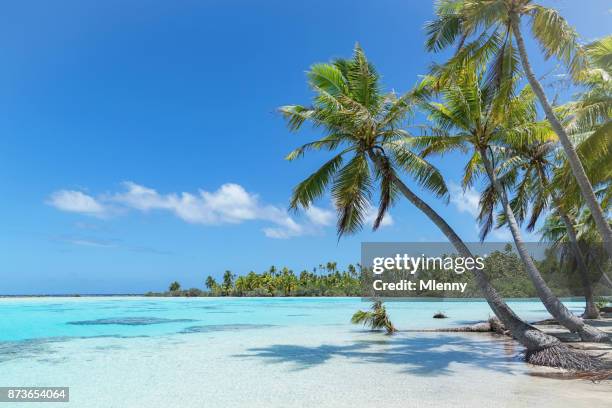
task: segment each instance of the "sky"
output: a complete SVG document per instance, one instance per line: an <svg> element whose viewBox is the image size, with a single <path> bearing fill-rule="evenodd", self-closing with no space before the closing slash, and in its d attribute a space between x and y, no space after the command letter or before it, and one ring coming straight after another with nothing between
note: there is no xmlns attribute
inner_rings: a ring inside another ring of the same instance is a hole
<svg viewBox="0 0 612 408"><path fill-rule="evenodd" d="M139 293L164 290L175 279L185 287L202 287L207 274L218 278L227 269L239 274L265 270L272 264L300 271L333 260L342 266L359 261L361 241L445 241L443 237L424 216L401 199L376 233L367 225L361 233L338 240L335 230L335 214L328 194L308 212L287 212L291 189L320 165L327 155L316 154L295 162L284 161L286 153L321 134L309 128L297 134L290 134L275 108L287 104L307 104L311 97L304 74L311 64L349 56L358 41L381 75L385 91L406 92L433 61L442 62L444 56L425 53L423 24L432 17L432 1L243 1L47 1L24 1L3 3L0 22L0 294ZM465 241L477 241L476 211L478 191L464 191L458 186L465 157L447 156L433 160L445 176L451 192L448 204L422 192L422 196L449 221ZM559 9L586 41L609 34L612 12L609 2L602 0L544 2ZM536 45L527 43L537 74L549 73L552 63L542 61ZM497 230L489 240L508 241L509 233Z"/></svg>

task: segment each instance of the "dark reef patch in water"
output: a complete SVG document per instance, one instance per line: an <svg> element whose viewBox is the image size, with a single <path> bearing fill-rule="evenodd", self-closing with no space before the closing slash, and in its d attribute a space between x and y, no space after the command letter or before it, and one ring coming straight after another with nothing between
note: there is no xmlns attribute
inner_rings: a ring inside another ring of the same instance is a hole
<svg viewBox="0 0 612 408"><path fill-rule="evenodd" d="M84 339L105 338L120 339L143 338L150 337L145 335L132 336L118 335L96 335L94 336L66 336L50 337L31 339L12 341L0 341L0 363L12 360L21 359L30 359L37 358L37 361L55 363L61 360L53 357L56 352L52 345L73 340Z"/></svg>
<svg viewBox="0 0 612 408"><path fill-rule="evenodd" d="M50 343L57 342L61 342L65 340L65 338L59 337L54 339L38 339L19 341L8 341L0 342L0 363L17 359L30 359L40 355L53 355L53 350L49 347Z"/></svg>
<svg viewBox="0 0 612 408"><path fill-rule="evenodd" d="M91 320L69 322L66 324L75 325L118 325L137 326L170 323L191 322L198 321L194 319L171 319L151 317L124 317L120 318L107 318Z"/></svg>
<svg viewBox="0 0 612 408"><path fill-rule="evenodd" d="M191 326L184 329L179 332L184 334L191 333L207 333L211 332L232 331L236 331L256 329L278 327L277 325L261 324L220 324L218 325L209 325Z"/></svg>

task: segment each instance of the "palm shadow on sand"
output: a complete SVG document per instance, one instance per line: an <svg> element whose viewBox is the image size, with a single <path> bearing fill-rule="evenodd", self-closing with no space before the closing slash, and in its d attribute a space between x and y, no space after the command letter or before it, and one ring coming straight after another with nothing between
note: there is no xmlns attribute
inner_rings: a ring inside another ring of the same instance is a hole
<svg viewBox="0 0 612 408"><path fill-rule="evenodd" d="M241 358L260 358L271 364L286 363L294 363L293 370L302 370L321 365L336 357L347 358L358 364L381 363L399 365L405 373L432 376L449 375L453 373L451 363L457 363L507 373L511 373L516 362L519 358L513 344L508 342L492 345L492 342L472 340L468 336L445 336L409 337L398 337L382 340L365 340L343 345L328 345L310 346L278 344L265 347L247 349L248 353L233 356Z"/></svg>

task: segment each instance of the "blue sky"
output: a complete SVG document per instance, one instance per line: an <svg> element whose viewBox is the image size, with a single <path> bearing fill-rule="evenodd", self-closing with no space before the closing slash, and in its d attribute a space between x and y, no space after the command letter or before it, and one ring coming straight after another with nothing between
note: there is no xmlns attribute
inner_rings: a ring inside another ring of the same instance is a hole
<svg viewBox="0 0 612 408"><path fill-rule="evenodd" d="M444 237L418 212L401 200L384 227L337 241L330 199L325 197L310 214L287 214L286 209L291 188L319 165L324 155L316 155L294 163L285 162L283 156L298 145L317 136L313 130L291 135L274 109L283 104L309 102L304 72L311 64L349 55L358 40L382 75L385 88L402 92L409 89L432 61L442 61L443 57L424 53L422 24L433 15L431 1L312 1L308 2L264 1L26 1L5 3L0 14L0 225L0 294L31 293L129 293L163 289L175 278L187 287L202 287L206 275L220 276L226 268L238 273L262 270L273 264L301 270L332 259L342 264L358 261L361 241L441 241ZM580 1L548 1L561 10L586 41L609 33L611 15L608 1ZM454 190L448 206L424 194L468 242L478 239L473 215L475 195ZM450 156L436 162L451 184L459 181L463 158ZM536 46L529 44L537 74L545 74L553 66L540 60ZM506 240L504 232L490 239Z"/></svg>

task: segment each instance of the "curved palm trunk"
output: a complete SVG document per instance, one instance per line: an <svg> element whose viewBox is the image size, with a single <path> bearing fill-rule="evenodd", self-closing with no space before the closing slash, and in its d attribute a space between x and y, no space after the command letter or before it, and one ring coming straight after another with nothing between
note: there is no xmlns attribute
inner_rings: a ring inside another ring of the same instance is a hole
<svg viewBox="0 0 612 408"><path fill-rule="evenodd" d="M572 332L577 332L583 341L607 341L607 335L599 330L584 323L584 321L570 312L559 300L553 293L545 282L531 257L524 243L520 229L516 220L505 191L496 176L491 163L484 148L480 148L479 152L489 178L501 200L506 218L520 257L533 284L539 297L546 308L553 317L557 319L560 324L564 326Z"/></svg>
<svg viewBox="0 0 612 408"><path fill-rule="evenodd" d="M585 311L582 317L590 319L596 319L600 317L598 308L595 303L592 286L588 274L588 270L581 250L578 244L577 236L575 228L571 220L568 215L559 204L558 196L557 198L553 193L553 200L555 203L558 212L565 225L573 252L576 258L580 275L583 285L585 300Z"/></svg>
<svg viewBox="0 0 612 408"><path fill-rule="evenodd" d="M512 334L514 338L527 348L527 356L529 361L530 356L538 356L541 351L565 347L558 339L542 332L519 318L505 302L489 281L484 271L477 269L472 269L478 286L490 307L503 324ZM470 250L447 222L432 208L405 185L398 177L394 177L394 183L400 192L416 207L420 210L437 226L462 257L473 257ZM562 363L545 360L539 361L535 357L532 362L537 364L563 367ZM376 154L370 152L370 157L376 166L380 166Z"/></svg>
<svg viewBox="0 0 612 408"><path fill-rule="evenodd" d="M565 151L570 167L587 205L591 212L598 229L603 239L605 248L609 256L612 257L612 229L608 223L601 208L594 194L593 189L575 149L563 127L555 115L540 83L536 78L529 61L519 24L519 19L517 15L512 18L512 27L517 43L522 64L529 83L537 96L542 106L547 118L558 137Z"/></svg>
<svg viewBox="0 0 612 408"><path fill-rule="evenodd" d="M568 235L572 251L576 259L580 277L583 286L585 301L585 311L582 317L590 319L596 319L600 317L598 308L595 303L592 285L590 280L587 266L581 249L578 243L577 234L573 223L568 214L563 208L561 201L555 191L551 191L551 197L556 209L564 224ZM544 172L542 168L538 168L538 174L542 188L547 188L549 184Z"/></svg>

